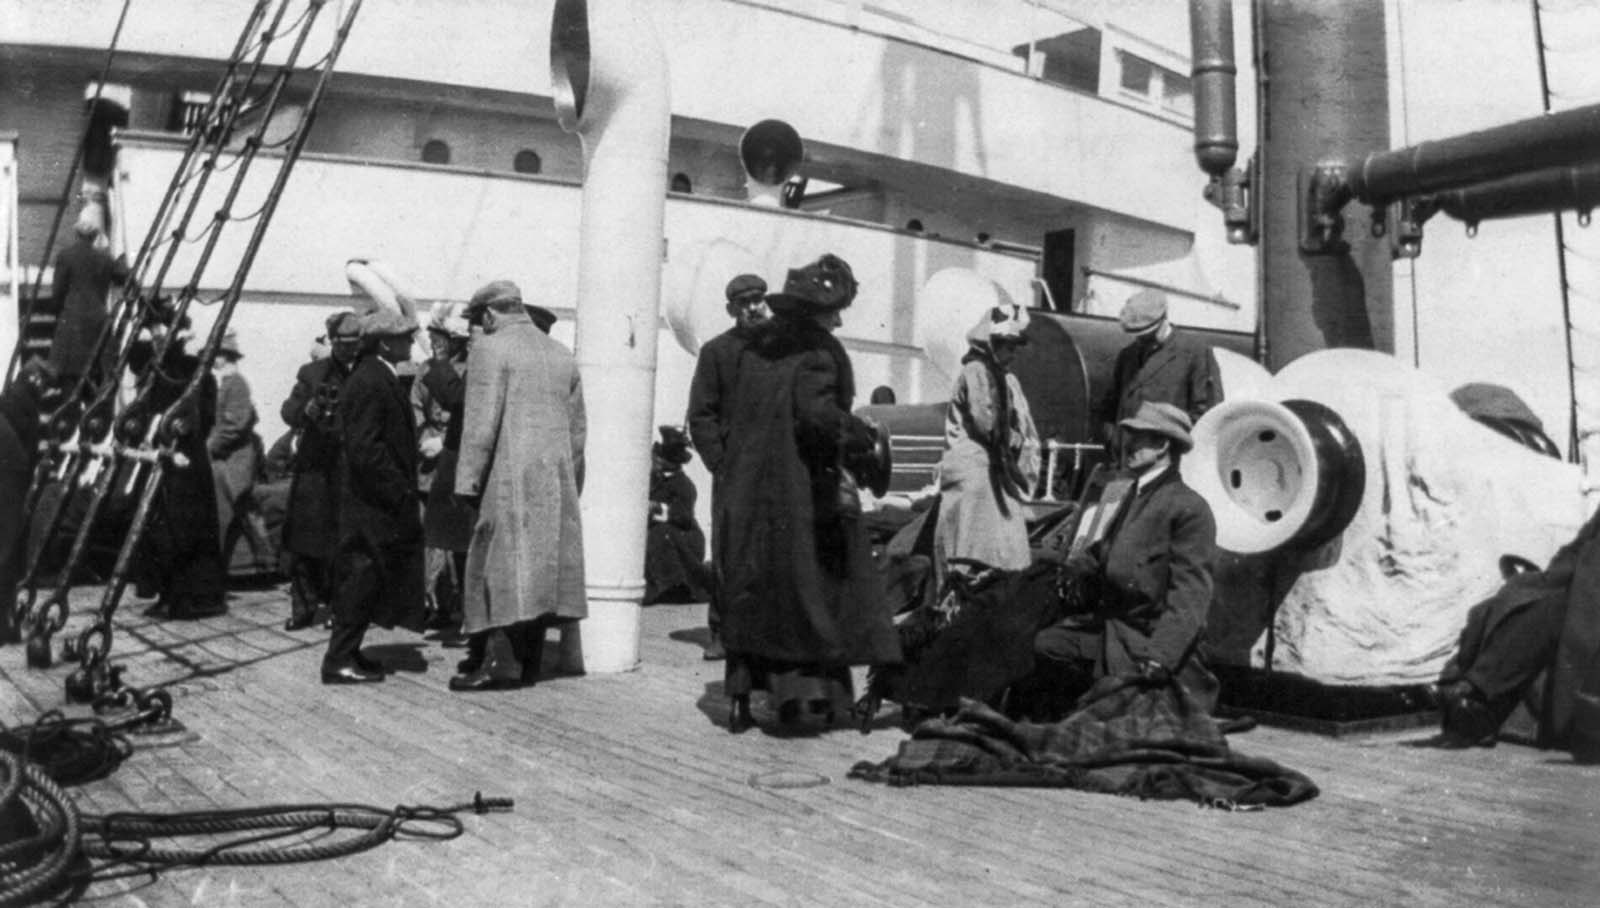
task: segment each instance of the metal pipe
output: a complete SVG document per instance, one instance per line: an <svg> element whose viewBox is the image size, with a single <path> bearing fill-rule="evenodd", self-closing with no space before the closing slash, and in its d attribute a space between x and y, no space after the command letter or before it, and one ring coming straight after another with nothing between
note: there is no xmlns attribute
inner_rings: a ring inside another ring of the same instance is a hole
<svg viewBox="0 0 1600 908"><path fill-rule="evenodd" d="M1260 189L1263 341L1268 369L1275 370L1310 352L1331 347L1356 347L1390 352L1393 348L1392 308L1393 266L1387 239L1374 238L1367 230L1351 230L1317 254L1308 254L1300 245L1304 172L1319 161L1352 157L1366 149L1390 147L1385 0L1257 0L1258 64L1261 68Z"/></svg>
<svg viewBox="0 0 1600 908"><path fill-rule="evenodd" d="M1577 164L1593 158L1600 141L1600 103L1532 118L1466 134L1346 160L1347 185L1358 201L1381 204L1400 197L1486 181L1513 174Z"/></svg>
<svg viewBox="0 0 1600 908"><path fill-rule="evenodd" d="M1540 213L1576 210L1582 217L1600 202L1600 163L1585 166L1548 168L1445 191L1432 196L1440 209L1454 218L1470 223Z"/></svg>
<svg viewBox="0 0 1600 908"><path fill-rule="evenodd" d="M1235 81L1237 70L1234 54L1232 0L1190 0L1191 45L1193 61L1194 130L1194 150L1199 167L1209 175L1220 178L1234 166L1239 146L1236 120Z"/></svg>
<svg viewBox="0 0 1600 908"><path fill-rule="evenodd" d="M1087 277L1097 276L1136 286L1157 289L1169 294L1200 301L1234 311L1241 310L1241 305L1220 295L1209 296L1168 283L1101 270L1086 266L1081 266L1082 273ZM1043 283L1039 279L1035 279L1036 283ZM1053 299L1050 307L1054 309Z"/></svg>
<svg viewBox="0 0 1600 908"><path fill-rule="evenodd" d="M625 0L555 0L551 38L552 79L559 123L582 140L585 162L577 288L576 353L587 400L600 405L588 408L588 474L598 480L588 484L581 502L589 614L582 626L584 669L595 672L624 672L638 667L640 606L642 595L659 313L670 114L667 62L647 12Z"/></svg>

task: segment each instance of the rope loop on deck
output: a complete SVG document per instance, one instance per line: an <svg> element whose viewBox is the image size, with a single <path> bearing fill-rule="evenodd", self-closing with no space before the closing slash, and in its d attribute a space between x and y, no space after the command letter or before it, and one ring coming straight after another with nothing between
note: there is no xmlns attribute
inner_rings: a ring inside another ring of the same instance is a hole
<svg viewBox="0 0 1600 908"><path fill-rule="evenodd" d="M389 809L359 804L289 804L222 810L163 813L123 812L84 815L59 784L100 778L131 754L131 748L114 727L98 719L68 719L59 711L50 711L32 725L0 730L0 816L8 820L0 834L0 905L28 904L61 887L69 877L94 879L112 866L136 864L148 871L170 867L211 865L256 866L330 859L365 851L398 837L446 842L465 833L459 814L512 810L510 798L485 798L479 791L472 800L451 806L399 805ZM171 709L165 692L135 692L132 698L140 711ZM182 847L158 841L197 836L208 837L205 843ZM333 840L334 833L359 830L356 835ZM103 863L84 865L85 857Z"/></svg>

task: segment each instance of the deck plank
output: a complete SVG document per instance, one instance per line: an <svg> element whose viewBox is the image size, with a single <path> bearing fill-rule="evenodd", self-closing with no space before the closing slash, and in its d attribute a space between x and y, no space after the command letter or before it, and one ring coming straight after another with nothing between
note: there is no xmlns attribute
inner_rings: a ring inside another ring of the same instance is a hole
<svg viewBox="0 0 1600 908"><path fill-rule="evenodd" d="M114 654L130 683L170 690L191 736L175 746L137 750L116 774L73 791L88 812L222 808L285 802L455 803L478 791L517 799L513 813L464 817L465 835L451 842L398 841L367 853L310 865L255 868L207 867L91 884L86 894L101 904L469 905L486 904L1150 905L1239 904L1587 905L1600 879L1600 768L1575 766L1563 755L1510 746L1443 753L1409 746L1427 732L1391 732L1336 740L1266 727L1234 739L1235 747L1304 771L1321 785L1322 797L1294 808L1241 814L1068 791L945 787L898 789L847 779L851 764L888 757L906 735L884 721L866 736L843 726L813 735L726 734L720 663L703 662L690 632L704 621L703 605L646 609L640 671L615 676L547 677L533 688L473 695L452 694L445 685L462 651L402 632L373 632L368 646L400 669L380 686L328 688L317 679L325 631L281 631L289 606L281 590L233 593L228 615L188 623L144 618L136 602L120 610ZM20 647L0 649L0 721L14 726L62 703L62 681L73 666L27 670ZM764 789L751 780L774 771L826 777L816 788ZM73 608L93 608L98 590L79 590Z"/></svg>

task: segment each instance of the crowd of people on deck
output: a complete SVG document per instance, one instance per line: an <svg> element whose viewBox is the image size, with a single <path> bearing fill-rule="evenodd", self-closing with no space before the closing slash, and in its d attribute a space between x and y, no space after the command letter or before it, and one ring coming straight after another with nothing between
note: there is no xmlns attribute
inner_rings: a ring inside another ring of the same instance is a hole
<svg viewBox="0 0 1600 908"><path fill-rule="evenodd" d="M380 682L387 669L361 650L369 626L458 630L469 643L450 688L471 691L520 686L538 678L547 631L586 617L580 497L585 477L585 414L581 381L572 353L547 335L556 316L524 301L516 284L495 280L462 303L437 303L426 326L427 363L401 380L418 325L392 309L331 315L279 412L289 432L267 452L255 431L258 415L239 365L246 354L232 331L219 343L181 447L199 469L171 471L146 532L140 591L158 597L149 614L166 619L203 617L224 611L225 556L264 503L253 492L270 463L284 473L280 548L291 604L284 630L329 629L320 678L329 685ZM776 293L758 275L738 275L725 288L730 329L705 343L699 354L683 428L664 426L654 447L647 524L645 603L708 601L709 659L724 659L730 731L752 726L751 693L765 690L779 722L830 721L856 708L850 668L896 665L903 657L881 555L869 538L862 503L881 429L853 414L855 379L849 354L834 335L859 288L848 262L830 254L790 272ZM984 312L968 335L969 350L949 401L931 565L937 588L949 574L1026 570L1032 562L1023 503L1038 480L1040 443L1021 384L1007 368L1026 336L1027 310L1012 305ZM186 324L157 312L129 357L135 373L161 348L168 406L201 366L181 340ZM1135 622L1168 612L1165 586L1203 584L1209 555L1190 563L1139 567L1143 596ZM127 273L84 233L85 249L68 249L58 281L92 283L84 293L101 296ZM96 333L105 308L79 305L63 314L55 355L58 374L74 377L94 368L73 338ZM695 518L697 491L682 468L697 454L712 477L710 540ZM1146 324L1130 324L1146 359L1171 342L1171 329L1138 298ZM1191 415L1176 409L1163 417L1165 485L1182 487L1171 465ZM1162 390L1119 362L1117 398L1125 410ZM1168 658L1174 671L1194 642L1186 637L1168 650L1139 651L1140 665ZM1113 545L1110 566L1074 566L1126 584L1126 557ZM1215 395L1204 377L1194 381L1196 415ZM1145 414L1117 414L1131 432L1146 433L1149 414ZM1203 516L1195 521L1196 549L1210 545ZM1184 634L1198 636L1199 624L1185 603Z"/></svg>
<svg viewBox="0 0 1600 908"><path fill-rule="evenodd" d="M1109 466L1120 471L1075 505L1072 545L1043 558L1030 535L1028 503L1041 482L1041 440L1012 363L1028 340L1028 309L998 304L978 314L947 403L934 503L892 540L870 538L868 521L885 429L855 414L855 370L836 332L859 289L849 263L830 254L789 272L776 293L757 274L736 275L724 291L732 326L700 347L682 428L664 425L654 446L646 514L645 602L708 602L706 659L723 660L728 730L737 734L757 724L751 696L761 690L780 725L829 724L848 712L868 723L885 696L927 715L978 700L1026 721L1055 722L1107 677L1176 685L1209 711L1219 688L1202 655L1217 554L1213 513L1179 475L1194 424L1223 394L1212 353L1169 322L1165 295L1146 289L1127 300L1120 322L1130 338L1097 405ZM390 308L332 314L279 412L289 432L265 451L236 335L223 337L197 397L181 393L204 366L180 340L186 324L160 299L126 359L136 375L161 351L153 407L189 403L178 447L195 468L170 471L150 517L136 579L157 618L197 618L223 612L227 555L263 514L281 514L282 567L289 579L288 632L312 629L325 608L329 639L319 672L326 685L381 682L389 670L361 649L370 625L458 632L468 649L448 687L476 692L527 685L539 678L548 630L570 631L587 613L580 496L585 482L586 419L582 383L573 353L548 335L557 318L503 279L484 286L465 303L437 303L427 323L427 363L402 375L421 325ZM8 500L23 497L48 392L114 378L93 352L108 288L128 275L88 224L56 267L62 315L50 361L29 363L0 399L0 447ZM1456 723L1454 747L1482 742L1545 657L1506 670L1483 639L1481 609L1446 677L1446 719ZM1541 655L1555 646L1564 610L1511 609ZM709 539L696 518L697 490L683 469L697 454L711 477ZM16 582L21 530L0 535L0 582ZM851 668L874 670L869 696L855 700ZM281 493L274 507L259 494L270 470Z"/></svg>

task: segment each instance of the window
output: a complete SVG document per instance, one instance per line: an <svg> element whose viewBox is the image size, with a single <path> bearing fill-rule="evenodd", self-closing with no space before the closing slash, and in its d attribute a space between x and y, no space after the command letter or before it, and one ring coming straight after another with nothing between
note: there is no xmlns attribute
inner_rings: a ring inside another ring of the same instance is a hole
<svg viewBox="0 0 1600 908"><path fill-rule="evenodd" d="M530 149L523 149L516 153L513 163L514 172L526 174L539 174L542 169L542 161L538 153Z"/></svg>
<svg viewBox="0 0 1600 908"><path fill-rule="evenodd" d="M442 140L432 139L423 145L421 158L424 163L435 164L449 164L451 160L451 150L449 145Z"/></svg>
<svg viewBox="0 0 1600 908"><path fill-rule="evenodd" d="M204 125L206 113L213 97L210 93L191 91L181 91L177 96L169 122L169 128L187 135L192 134Z"/></svg>
<svg viewBox="0 0 1600 908"><path fill-rule="evenodd" d="M132 93L128 86L108 84L101 86L91 82L85 90L85 105L89 118L89 124L84 139L82 165L84 173L92 177L104 178L110 175L114 162L114 151L111 138L112 130L128 127Z"/></svg>
<svg viewBox="0 0 1600 908"><path fill-rule="evenodd" d="M1013 53L1024 60L1030 74L1043 80L1090 93L1098 94L1101 50L1101 32L1093 27L1076 30L1014 47Z"/></svg>
<svg viewBox="0 0 1600 908"><path fill-rule="evenodd" d="M1162 104L1168 109L1186 116L1193 116L1193 95L1191 78L1168 71L1162 73L1163 81Z"/></svg>
<svg viewBox="0 0 1600 908"><path fill-rule="evenodd" d="M1151 85L1154 79L1156 66L1149 61L1124 51L1119 51L1117 55L1120 66L1119 84L1123 90L1148 98L1151 92Z"/></svg>
<svg viewBox="0 0 1600 908"><path fill-rule="evenodd" d="M1192 78L1125 51L1118 51L1116 56L1119 69L1119 86L1124 97L1189 118L1193 113Z"/></svg>

